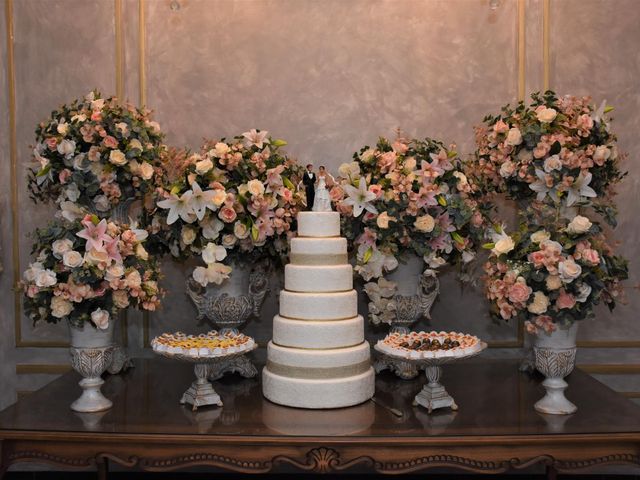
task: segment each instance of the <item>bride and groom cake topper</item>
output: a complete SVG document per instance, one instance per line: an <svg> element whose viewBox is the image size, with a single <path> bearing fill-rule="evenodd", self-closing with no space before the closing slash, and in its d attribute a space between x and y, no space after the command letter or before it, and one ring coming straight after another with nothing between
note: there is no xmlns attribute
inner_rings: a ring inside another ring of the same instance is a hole
<svg viewBox="0 0 640 480"><path fill-rule="evenodd" d="M306 171L303 176L303 182L305 189L307 205L307 210L322 212L332 211L330 197L328 188L332 187L335 181L331 174L327 172L325 167L321 165L317 174L313 170L313 164L309 163L306 167Z"/></svg>

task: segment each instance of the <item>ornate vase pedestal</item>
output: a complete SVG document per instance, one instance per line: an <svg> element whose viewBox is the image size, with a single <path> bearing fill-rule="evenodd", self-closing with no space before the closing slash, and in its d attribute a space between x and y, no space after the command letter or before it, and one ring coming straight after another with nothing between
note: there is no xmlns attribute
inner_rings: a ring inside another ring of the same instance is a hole
<svg viewBox="0 0 640 480"><path fill-rule="evenodd" d="M546 395L534 405L535 410L541 413L561 415L573 414L578 408L566 398L563 391L569 386L564 379L574 368L575 364L576 348L577 322L573 322L569 328L558 328L550 334L541 332L535 336L534 351L536 369L546 377L542 384L546 391Z"/></svg>
<svg viewBox="0 0 640 480"><path fill-rule="evenodd" d="M396 315L390 329L390 333L406 334L410 332L410 326L422 318L430 319L430 310L439 292L439 281L434 270L424 268L424 260L420 257L414 255L409 258L405 264L400 264L397 269L387 276L389 280L397 284L397 293L394 297ZM414 362L408 362L378 352L374 367L376 374L388 369L400 378L407 380L417 377L420 371L419 366Z"/></svg>
<svg viewBox="0 0 640 480"><path fill-rule="evenodd" d="M104 380L100 377L112 363L114 349L113 338L114 322L110 322L108 328L104 330L98 329L89 322L85 322L80 328L69 323L71 342L70 352L72 368L84 378L78 383L83 391L81 396L71 404L71 409L77 412L87 413L103 411L111 408L112 402L105 397L100 390Z"/></svg>
<svg viewBox="0 0 640 480"><path fill-rule="evenodd" d="M217 328L222 335L228 334L237 335L240 327L253 316L258 316L268 289L270 268L268 262L264 261L251 266L236 262L229 278L219 286L215 286L205 289L191 278L187 280L186 285L187 293L195 305L198 312L197 319L209 321ZM245 353L220 360L214 365L209 365L207 377L212 381L217 380L227 373L238 373L246 378L252 378L258 375L258 370Z"/></svg>

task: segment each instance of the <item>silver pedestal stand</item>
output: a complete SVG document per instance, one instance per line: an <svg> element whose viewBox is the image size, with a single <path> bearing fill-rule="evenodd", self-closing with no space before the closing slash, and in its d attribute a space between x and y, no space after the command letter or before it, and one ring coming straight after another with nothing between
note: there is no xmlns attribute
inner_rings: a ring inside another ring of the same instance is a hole
<svg viewBox="0 0 640 480"><path fill-rule="evenodd" d="M385 353L386 356L400 360L413 365L418 369L424 369L428 381L420 392L415 397L413 401L414 406L420 405L427 409L429 414L436 409L449 407L456 412L458 406L440 382L442 372L441 365L466 358L470 358L482 352L487 346L486 342L481 342L479 350L470 354L452 357L409 359L405 357L389 355Z"/></svg>
<svg viewBox="0 0 640 480"><path fill-rule="evenodd" d="M194 364L194 371L196 379L181 397L180 404L192 404L192 410L196 411L199 407L211 405L224 406L219 394L214 389L209 380L211 376L212 372L221 372L221 366L226 366L235 359L242 358L250 364L250 360L243 356L258 347L254 344L252 348L246 350L213 357L199 357L180 354L172 354L165 352L154 351L155 353L168 358Z"/></svg>

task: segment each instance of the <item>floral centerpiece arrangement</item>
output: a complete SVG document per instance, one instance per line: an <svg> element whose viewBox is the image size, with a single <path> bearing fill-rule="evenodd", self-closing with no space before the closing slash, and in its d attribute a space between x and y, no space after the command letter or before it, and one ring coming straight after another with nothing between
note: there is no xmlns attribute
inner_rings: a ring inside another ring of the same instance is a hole
<svg viewBox="0 0 640 480"><path fill-rule="evenodd" d="M56 201L65 219L74 220L82 218L86 213L106 214L125 200L140 198L153 189L153 178L156 172L154 167L163 149L161 132L158 123L152 120L149 111L118 103L115 97L103 98L98 91L93 91L85 97L64 105L52 112L49 119L39 124L36 130L36 143L33 154L39 165L29 172L29 187L32 198L37 201Z"/></svg>
<svg viewBox="0 0 640 480"><path fill-rule="evenodd" d="M70 222L54 222L47 227L37 230L33 252L36 256L36 261L30 264L24 273L21 287L24 292L25 313L35 322L42 321L53 323L66 319L77 328L90 321L97 329L106 329L118 311L132 306L143 310L154 311L159 305L163 292L158 286L159 271L156 260L148 254L143 245L147 235L145 230L132 229L104 219L100 220L94 215L87 215L80 221Z"/></svg>
<svg viewBox="0 0 640 480"><path fill-rule="evenodd" d="M533 93L530 107L521 102L513 109L508 105L502 108L501 114L486 116L483 124L475 129L477 146L476 161L467 172L484 193L506 193L511 199L526 201L534 200L553 204L560 208L590 206L603 215L610 224L615 224L615 209L611 204L612 186L621 180L624 175L618 166L621 158L617 148L615 135L609 131L609 123L605 117L610 110L604 103L597 110L588 97L566 96L559 98L549 90L543 95Z"/></svg>
<svg viewBox="0 0 640 480"><path fill-rule="evenodd" d="M365 147L355 154L353 162L344 164L339 168L340 177L330 193L338 211L343 215L343 233L353 244L357 252L356 271L366 283L364 289L370 299L369 316L373 323L392 323L395 316L397 285L385 278L385 274L397 268L399 260L411 253L423 258L429 270L460 260L465 264L474 258L473 234L482 224L483 217L478 210L478 205L470 195L472 188L463 172L453 146L447 148L440 142L431 139L409 140L399 137L394 142L381 137L374 148Z"/></svg>
<svg viewBox="0 0 640 480"><path fill-rule="evenodd" d="M492 250L489 259L485 264L486 280L486 294L491 304L491 312L494 318L505 321L515 320L524 321L527 330L534 334L541 330L551 334L558 326L566 328L573 322L594 316L594 306L602 302L612 310L623 293L620 282L628 277L627 261L614 253L601 226L582 215L576 215L571 221L561 218L556 223L539 228L539 212L531 210L521 220L519 231L508 233L500 226L492 232L494 242L486 246Z"/></svg>
<svg viewBox="0 0 640 480"><path fill-rule="evenodd" d="M207 266L195 268L193 278L204 287L210 283L221 284L231 273L230 259L239 258L248 264L259 257L277 259L287 254L288 238L293 235L296 215L303 205L303 199L296 186L304 170L294 161L279 150L286 142L270 138L267 131L251 130L230 140L206 141L200 153L188 155L183 151L177 151L166 161L170 164L180 163L181 168L165 174L165 183L157 188L157 210L154 215L153 230L175 257L200 255Z"/></svg>

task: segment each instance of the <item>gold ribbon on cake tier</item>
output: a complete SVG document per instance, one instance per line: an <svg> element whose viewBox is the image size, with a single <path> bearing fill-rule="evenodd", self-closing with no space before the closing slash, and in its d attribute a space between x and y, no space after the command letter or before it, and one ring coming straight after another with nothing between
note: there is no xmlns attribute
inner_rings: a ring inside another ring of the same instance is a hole
<svg viewBox="0 0 640 480"><path fill-rule="evenodd" d="M348 264L348 254L313 254L291 253L289 259L291 264L306 266L318 266L341 265Z"/></svg>
<svg viewBox="0 0 640 480"><path fill-rule="evenodd" d="M303 367L287 365L267 360L266 367L271 373L282 376L291 378L308 379L331 379L344 378L359 375L367 372L371 365L370 360L366 360L356 364L333 367Z"/></svg>

